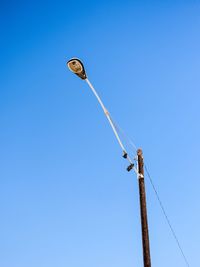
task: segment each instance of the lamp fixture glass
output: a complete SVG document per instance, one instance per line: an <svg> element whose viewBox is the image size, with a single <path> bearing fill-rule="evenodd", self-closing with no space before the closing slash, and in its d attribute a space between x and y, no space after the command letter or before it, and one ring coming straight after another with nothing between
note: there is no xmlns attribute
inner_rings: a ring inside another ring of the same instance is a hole
<svg viewBox="0 0 200 267"><path fill-rule="evenodd" d="M87 78L83 63L78 59L77 58L73 58L71 59L67 62L67 64L68 68L74 73L82 79L85 80Z"/></svg>

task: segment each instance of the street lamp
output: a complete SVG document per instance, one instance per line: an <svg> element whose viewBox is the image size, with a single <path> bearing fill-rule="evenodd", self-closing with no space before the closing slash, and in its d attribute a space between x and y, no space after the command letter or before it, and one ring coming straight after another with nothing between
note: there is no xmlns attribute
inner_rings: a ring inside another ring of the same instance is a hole
<svg viewBox="0 0 200 267"><path fill-rule="evenodd" d="M97 93L95 89L91 83L87 78L83 63L78 59L76 58L71 58L67 63L68 68L79 77L83 80L85 80L94 94L102 108L111 126L117 140L123 152L123 158L127 159L129 162L129 166L127 167L127 171L131 171L133 169L135 172L138 178L139 185L140 201L141 222L142 228L142 235L143 251L144 267L151 267L150 252L149 242L148 225L147 219L146 200L145 185L144 181L143 156L141 148L137 150L137 156L138 168L135 168L135 167L127 152L126 151L124 146L118 134L115 124L114 124L110 114L106 108L105 107L101 99Z"/></svg>

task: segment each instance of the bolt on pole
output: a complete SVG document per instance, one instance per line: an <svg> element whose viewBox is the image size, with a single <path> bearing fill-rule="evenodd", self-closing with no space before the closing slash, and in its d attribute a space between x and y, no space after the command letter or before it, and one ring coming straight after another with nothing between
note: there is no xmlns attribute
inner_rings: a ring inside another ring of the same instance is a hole
<svg viewBox="0 0 200 267"><path fill-rule="evenodd" d="M144 167L143 169L144 164L143 157L143 153L141 149L139 149L137 150L138 162L138 173L139 171L138 180L139 185L140 205L141 221L142 235L143 255L144 267L151 267L150 247L149 240L148 222L147 217L146 195L145 190L144 171Z"/></svg>

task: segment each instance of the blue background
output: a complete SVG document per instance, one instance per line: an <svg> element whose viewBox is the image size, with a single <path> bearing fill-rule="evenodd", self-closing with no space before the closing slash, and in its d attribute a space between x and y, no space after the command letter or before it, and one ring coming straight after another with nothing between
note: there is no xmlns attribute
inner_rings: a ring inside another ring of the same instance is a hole
<svg viewBox="0 0 200 267"><path fill-rule="evenodd" d="M125 171L127 164L121 157L121 151L107 122L97 102L85 82L79 79L66 68L66 61L73 56L83 59L89 77L116 121L133 139L137 146L143 148L145 160L169 217L191 266L199 266L198 259L200 236L199 226L200 222L199 204L200 200L199 154L200 146L199 106L200 92L200 1L97 1L49 1L45 2L33 1L1 1L0 8L0 73L0 248L0 267L78 267L120 267L143 266L139 209L138 188L136 176ZM153 267L186 266L161 211L148 179L146 181L152 262Z"/></svg>

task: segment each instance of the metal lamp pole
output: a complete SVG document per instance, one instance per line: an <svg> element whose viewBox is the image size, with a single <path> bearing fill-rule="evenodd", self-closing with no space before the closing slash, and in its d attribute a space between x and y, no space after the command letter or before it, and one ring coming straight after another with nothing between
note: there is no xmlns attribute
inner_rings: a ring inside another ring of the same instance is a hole
<svg viewBox="0 0 200 267"><path fill-rule="evenodd" d="M144 178L143 159L142 149L138 149L137 153L138 165L138 170L136 169L123 144L117 132L117 130L113 122L110 114L106 108L105 107L101 99L94 88L90 81L88 80L83 63L78 59L76 58L71 58L67 63L67 65L71 71L77 75L80 78L86 81L99 103L102 108L105 115L106 116L118 142L123 152L123 157L128 160L129 164L128 168L127 166L127 171L131 171L133 169L137 175L139 184L140 203L141 225L142 231L142 235L143 253L144 267L151 267L150 250L149 240L148 227L147 215L146 202L146 198Z"/></svg>

